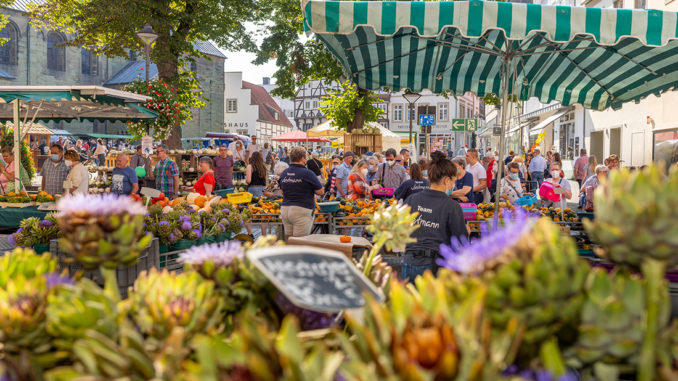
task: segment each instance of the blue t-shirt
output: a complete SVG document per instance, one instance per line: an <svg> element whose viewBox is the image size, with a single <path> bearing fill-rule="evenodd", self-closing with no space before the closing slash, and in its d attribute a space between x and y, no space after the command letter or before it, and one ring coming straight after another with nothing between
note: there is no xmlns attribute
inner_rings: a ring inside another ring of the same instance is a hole
<svg viewBox="0 0 678 381"><path fill-rule="evenodd" d="M291 164L289 168L283 171L279 178L278 182L283 194L283 199L282 206L297 206L309 209L315 209L315 203L314 192L322 188L322 187L316 175L305 167L299 164Z"/></svg>
<svg viewBox="0 0 678 381"><path fill-rule="evenodd" d="M472 189L468 192L472 194L473 184L473 177L471 173L467 171L463 177L455 182L455 190L461 190L464 186L468 186Z"/></svg>
<svg viewBox="0 0 678 381"><path fill-rule="evenodd" d="M348 178L351 172L352 167L343 162L342 164L337 167L336 178L342 180L340 185L343 193L347 195L348 191ZM337 191L338 196L342 195Z"/></svg>
<svg viewBox="0 0 678 381"><path fill-rule="evenodd" d="M123 169L117 167L113 169L112 176L112 182L111 191L116 194L123 195L128 195L131 193L132 189L134 183L138 183L138 178L135 171L131 167L121 168Z"/></svg>

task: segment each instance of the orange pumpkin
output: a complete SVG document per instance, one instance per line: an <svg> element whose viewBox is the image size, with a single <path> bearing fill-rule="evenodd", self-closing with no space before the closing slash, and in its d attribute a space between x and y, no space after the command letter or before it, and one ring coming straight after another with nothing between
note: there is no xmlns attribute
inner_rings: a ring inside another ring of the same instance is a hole
<svg viewBox="0 0 678 381"><path fill-rule="evenodd" d="M207 201L205 196L200 196L195 199L194 203L201 208L204 207L204 206L206 202Z"/></svg>
<svg viewBox="0 0 678 381"><path fill-rule="evenodd" d="M351 241L351 236L342 235L344 236L340 236L340 238L339 238L341 243L350 243Z"/></svg>

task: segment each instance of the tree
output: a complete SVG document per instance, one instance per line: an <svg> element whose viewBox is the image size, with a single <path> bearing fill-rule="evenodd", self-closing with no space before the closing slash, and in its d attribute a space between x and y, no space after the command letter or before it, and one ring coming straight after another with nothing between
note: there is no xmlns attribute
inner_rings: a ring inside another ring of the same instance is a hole
<svg viewBox="0 0 678 381"><path fill-rule="evenodd" d="M254 50L256 46L250 34L246 32L244 23L262 19L260 0L54 0L46 0L32 4L30 15L36 27L48 30L60 30L73 34L66 44L72 46L82 46L100 54L111 56L126 56L129 51L139 51L142 46L135 34L148 22L159 35L150 56L158 68L159 78L176 88L179 97L193 99L197 82L184 67L199 57L206 57L195 46L195 42L211 40L232 50ZM181 126L175 125L167 142L171 147L179 147L181 138Z"/></svg>
<svg viewBox="0 0 678 381"><path fill-rule="evenodd" d="M342 83L342 89L338 90L331 90L328 97L324 97L320 103L323 107L323 111L329 118L333 119L333 125L340 129L344 129L349 133L354 129L362 128L364 123L377 121L382 110L372 104L381 102L374 92L364 90L359 88L347 81Z"/></svg>

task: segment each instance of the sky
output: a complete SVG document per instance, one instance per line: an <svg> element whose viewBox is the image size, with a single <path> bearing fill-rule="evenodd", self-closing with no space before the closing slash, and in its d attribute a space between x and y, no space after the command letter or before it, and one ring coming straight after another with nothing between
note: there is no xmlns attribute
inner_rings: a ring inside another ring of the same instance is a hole
<svg viewBox="0 0 678 381"><path fill-rule="evenodd" d="M262 77L272 77L277 68L273 59L263 65L257 66L251 63L255 57L254 53L249 53L241 51L236 52L232 52L225 49L220 49L223 51L227 58L225 62L225 72L235 72L239 71L243 72L243 80L255 84L262 84Z"/></svg>

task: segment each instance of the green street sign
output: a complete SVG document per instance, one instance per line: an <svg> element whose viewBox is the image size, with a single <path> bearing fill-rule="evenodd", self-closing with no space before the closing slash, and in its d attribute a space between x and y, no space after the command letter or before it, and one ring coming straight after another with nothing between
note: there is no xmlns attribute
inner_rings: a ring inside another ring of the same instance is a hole
<svg viewBox="0 0 678 381"><path fill-rule="evenodd" d="M477 130L477 119L452 119L451 127L452 125L452 131L458 131L456 132L467 131L472 132Z"/></svg>

